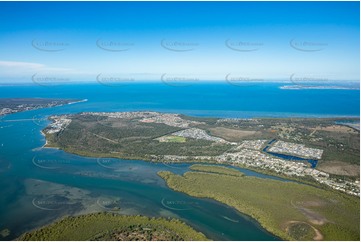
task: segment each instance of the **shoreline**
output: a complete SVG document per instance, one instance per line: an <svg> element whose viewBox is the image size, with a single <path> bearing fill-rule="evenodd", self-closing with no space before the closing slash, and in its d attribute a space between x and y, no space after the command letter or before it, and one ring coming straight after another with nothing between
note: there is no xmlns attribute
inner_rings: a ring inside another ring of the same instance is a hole
<svg viewBox="0 0 361 242"><path fill-rule="evenodd" d="M46 137L46 134L43 132L43 128L40 132L41 134L45 139L45 144L38 148L35 149L43 149L50 148L52 149L63 150L58 147L51 147L47 145L49 145L48 141Z"/></svg>
<svg viewBox="0 0 361 242"><path fill-rule="evenodd" d="M202 110L179 110L167 109L163 110L151 109L142 109L134 110L130 110L108 111L86 111L89 113L113 113L136 112L155 112L165 114L177 114L181 116L186 116L192 118L208 118L232 120L263 119L361 119L361 114L357 115L349 115L327 114L310 114L302 113L304 114L290 113L279 113L279 115L276 113L265 113L256 111L254 112L245 111L247 112L237 111L210 110L206 110L202 112L212 112L245 113L255 113L255 115L245 115L236 117L232 116L214 115L207 115L201 114ZM69 115L74 115L84 113L82 112L77 112L73 113L69 113Z"/></svg>
<svg viewBox="0 0 361 242"><path fill-rule="evenodd" d="M19 113L23 113L25 112L37 110L49 108L60 107L62 106L74 104L83 102L87 102L88 100L89 99L84 99L80 100L74 99L74 100L76 101L71 101L72 99L58 99L46 98L42 98L40 99L46 100L48 99L53 100L60 100L64 101L69 100L70 102L68 103L60 104L52 106L38 107L31 109L21 110L17 110L17 111L5 114L0 114L0 120L5 117L8 116ZM15 98L2 98L5 99L17 99ZM38 99L40 98L28 98L31 99Z"/></svg>
<svg viewBox="0 0 361 242"><path fill-rule="evenodd" d="M360 88L358 87L337 86L326 86L328 85L323 86L319 86L315 85L315 86L308 85L304 85L298 84L300 85L295 84L293 85L287 85L281 86L278 88L285 90L360 90Z"/></svg>

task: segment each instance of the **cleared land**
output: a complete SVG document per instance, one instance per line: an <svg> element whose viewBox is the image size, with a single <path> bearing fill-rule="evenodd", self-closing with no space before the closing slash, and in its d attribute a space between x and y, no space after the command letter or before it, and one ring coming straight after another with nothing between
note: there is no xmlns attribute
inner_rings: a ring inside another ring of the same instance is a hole
<svg viewBox="0 0 361 242"><path fill-rule="evenodd" d="M345 133L356 133L358 132L350 127L341 125L329 125L331 126L320 127L310 128L313 132L322 131L334 132Z"/></svg>
<svg viewBox="0 0 361 242"><path fill-rule="evenodd" d="M259 221L263 227L272 233L286 240L360 240L360 226L359 222L360 216L360 203L358 198L336 192L328 191L310 186L291 182L283 182L274 180L264 179L239 175L235 176L233 170L231 175L227 174L223 168L212 167L211 169L207 166L202 168L200 164L192 168L198 171L187 172L182 176L174 174L170 172L159 172L158 174L166 180L168 186L177 191L183 192L196 197L204 197L214 199L229 205Z"/></svg>
<svg viewBox="0 0 361 242"><path fill-rule="evenodd" d="M175 219L169 220L162 218L150 218L142 216L126 216L109 213L98 213L96 214L83 215L75 217L68 217L37 230L22 235L18 240L66 240L70 241L101 240L123 240L127 241L132 240L160 240L164 241L199 240L208 240L202 233L197 232L183 222Z"/></svg>
<svg viewBox="0 0 361 242"><path fill-rule="evenodd" d="M186 142L186 138L185 137L170 135L166 135L168 136L164 136L156 139L160 142L179 142L181 143Z"/></svg>
<svg viewBox="0 0 361 242"><path fill-rule="evenodd" d="M329 161L327 162L322 162L318 165L318 169L325 172L332 174L343 176L348 176L359 177L360 175L360 167L359 165L344 163L346 162L334 161Z"/></svg>
<svg viewBox="0 0 361 242"><path fill-rule="evenodd" d="M222 138L228 141L238 141L242 140L247 137L254 135L257 132L255 131L251 131L243 130L233 129L222 127L218 127L214 128L210 128L209 130L212 135Z"/></svg>

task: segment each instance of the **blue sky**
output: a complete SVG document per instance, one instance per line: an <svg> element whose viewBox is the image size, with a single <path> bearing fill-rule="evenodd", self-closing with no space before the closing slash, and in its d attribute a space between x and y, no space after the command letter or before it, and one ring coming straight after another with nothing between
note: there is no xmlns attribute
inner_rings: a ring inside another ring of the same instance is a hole
<svg viewBox="0 0 361 242"><path fill-rule="evenodd" d="M200 80L224 80L226 75L259 80L288 80L291 75L324 78L330 80L359 80L360 71L359 40L359 2L154 2L49 2L0 2L0 82L31 82L33 76L51 76L76 81L95 81L98 76L140 80L158 80L166 73L168 78L177 77L194 78Z"/></svg>

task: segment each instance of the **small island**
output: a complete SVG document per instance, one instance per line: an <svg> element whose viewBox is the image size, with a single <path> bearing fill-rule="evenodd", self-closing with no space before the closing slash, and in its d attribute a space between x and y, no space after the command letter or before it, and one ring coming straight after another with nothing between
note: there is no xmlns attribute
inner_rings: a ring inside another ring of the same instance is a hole
<svg viewBox="0 0 361 242"><path fill-rule="evenodd" d="M106 213L98 213L64 218L51 224L36 230L24 234L18 238L18 240L29 241L49 240L54 241L61 241L65 240L72 241L82 241L91 240L110 241L114 240L121 241L139 240L140 241L191 241L191 240L202 241L209 240L201 233L196 231L181 221L176 219L154 218L150 218L143 216L128 216L111 213Z"/></svg>

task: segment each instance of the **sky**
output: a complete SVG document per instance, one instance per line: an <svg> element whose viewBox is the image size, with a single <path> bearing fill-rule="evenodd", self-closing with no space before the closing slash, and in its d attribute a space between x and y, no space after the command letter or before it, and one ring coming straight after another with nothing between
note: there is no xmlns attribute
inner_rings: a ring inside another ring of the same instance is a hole
<svg viewBox="0 0 361 242"><path fill-rule="evenodd" d="M80 81L145 80L174 79L214 81L229 78L246 80L281 81L296 77L343 81L359 81L360 71L360 29L359 2L0 2L0 83L21 83L47 79L76 82Z"/></svg>

